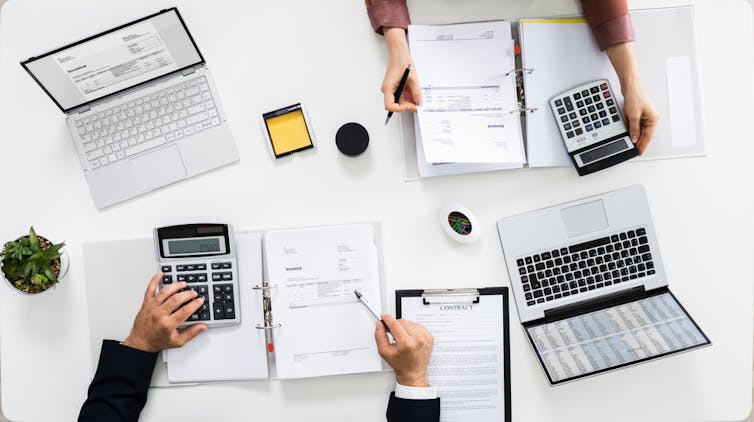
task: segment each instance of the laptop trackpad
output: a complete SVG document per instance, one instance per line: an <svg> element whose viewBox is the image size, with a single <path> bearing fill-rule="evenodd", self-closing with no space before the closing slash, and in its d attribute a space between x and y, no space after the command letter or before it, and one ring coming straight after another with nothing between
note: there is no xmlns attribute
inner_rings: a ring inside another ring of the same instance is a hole
<svg viewBox="0 0 754 422"><path fill-rule="evenodd" d="M608 224L602 199L591 202L562 209L561 212L567 235L570 237L578 236L607 228Z"/></svg>
<svg viewBox="0 0 754 422"><path fill-rule="evenodd" d="M133 179L138 190L141 191L149 191L166 185L182 179L186 177L186 173L180 153L175 145L170 146L134 159L130 161L130 167Z"/></svg>

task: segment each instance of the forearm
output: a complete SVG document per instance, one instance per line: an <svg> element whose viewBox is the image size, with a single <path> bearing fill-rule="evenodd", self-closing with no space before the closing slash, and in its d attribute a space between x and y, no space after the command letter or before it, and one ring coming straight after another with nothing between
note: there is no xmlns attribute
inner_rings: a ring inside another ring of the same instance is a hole
<svg viewBox="0 0 754 422"><path fill-rule="evenodd" d="M618 44L611 47L606 50L607 54L620 81L621 89L624 94L635 87L639 84L639 73L635 50L633 41L625 43Z"/></svg>

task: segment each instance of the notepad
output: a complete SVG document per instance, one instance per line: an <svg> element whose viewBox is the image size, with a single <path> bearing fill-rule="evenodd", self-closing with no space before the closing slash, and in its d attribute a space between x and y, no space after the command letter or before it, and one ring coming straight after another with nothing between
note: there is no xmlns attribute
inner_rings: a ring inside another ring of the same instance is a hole
<svg viewBox="0 0 754 422"><path fill-rule="evenodd" d="M307 124L306 118L301 104L296 104L275 111L264 114L263 117L268 137L272 147L275 157L277 158L314 147L310 129Z"/></svg>

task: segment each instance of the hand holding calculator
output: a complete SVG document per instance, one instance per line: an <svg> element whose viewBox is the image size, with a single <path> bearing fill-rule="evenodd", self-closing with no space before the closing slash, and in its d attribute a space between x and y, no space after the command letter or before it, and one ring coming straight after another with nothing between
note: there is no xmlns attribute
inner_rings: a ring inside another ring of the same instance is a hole
<svg viewBox="0 0 754 422"><path fill-rule="evenodd" d="M595 172L625 161L638 155L638 150L631 140L626 126L608 80L597 80L569 90L552 98L550 104L568 153L580 176Z"/></svg>
<svg viewBox="0 0 754 422"><path fill-rule="evenodd" d="M204 303L181 327L199 323L203 323L210 327L238 324L240 320L239 291L236 250L232 226L221 224L189 224L154 229L155 252L159 268L164 275L160 285L164 286L177 282L188 282L187 290L196 291L198 296L204 298Z"/></svg>

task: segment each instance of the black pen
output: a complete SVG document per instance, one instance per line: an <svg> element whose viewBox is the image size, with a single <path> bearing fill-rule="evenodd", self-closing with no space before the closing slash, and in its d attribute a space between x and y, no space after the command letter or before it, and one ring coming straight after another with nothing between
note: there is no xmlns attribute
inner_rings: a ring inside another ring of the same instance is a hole
<svg viewBox="0 0 754 422"><path fill-rule="evenodd" d="M367 302L362 293L359 289L355 289L354 292L359 301L363 304L374 317L382 323L388 333L390 333L390 331L386 324L381 317L371 305Z"/></svg>
<svg viewBox="0 0 754 422"><path fill-rule="evenodd" d="M405 87L410 70L412 64L409 64L404 72L397 89L394 95L394 103L398 103L401 96ZM389 111L386 118L385 125L387 125L393 114L393 112Z"/></svg>

